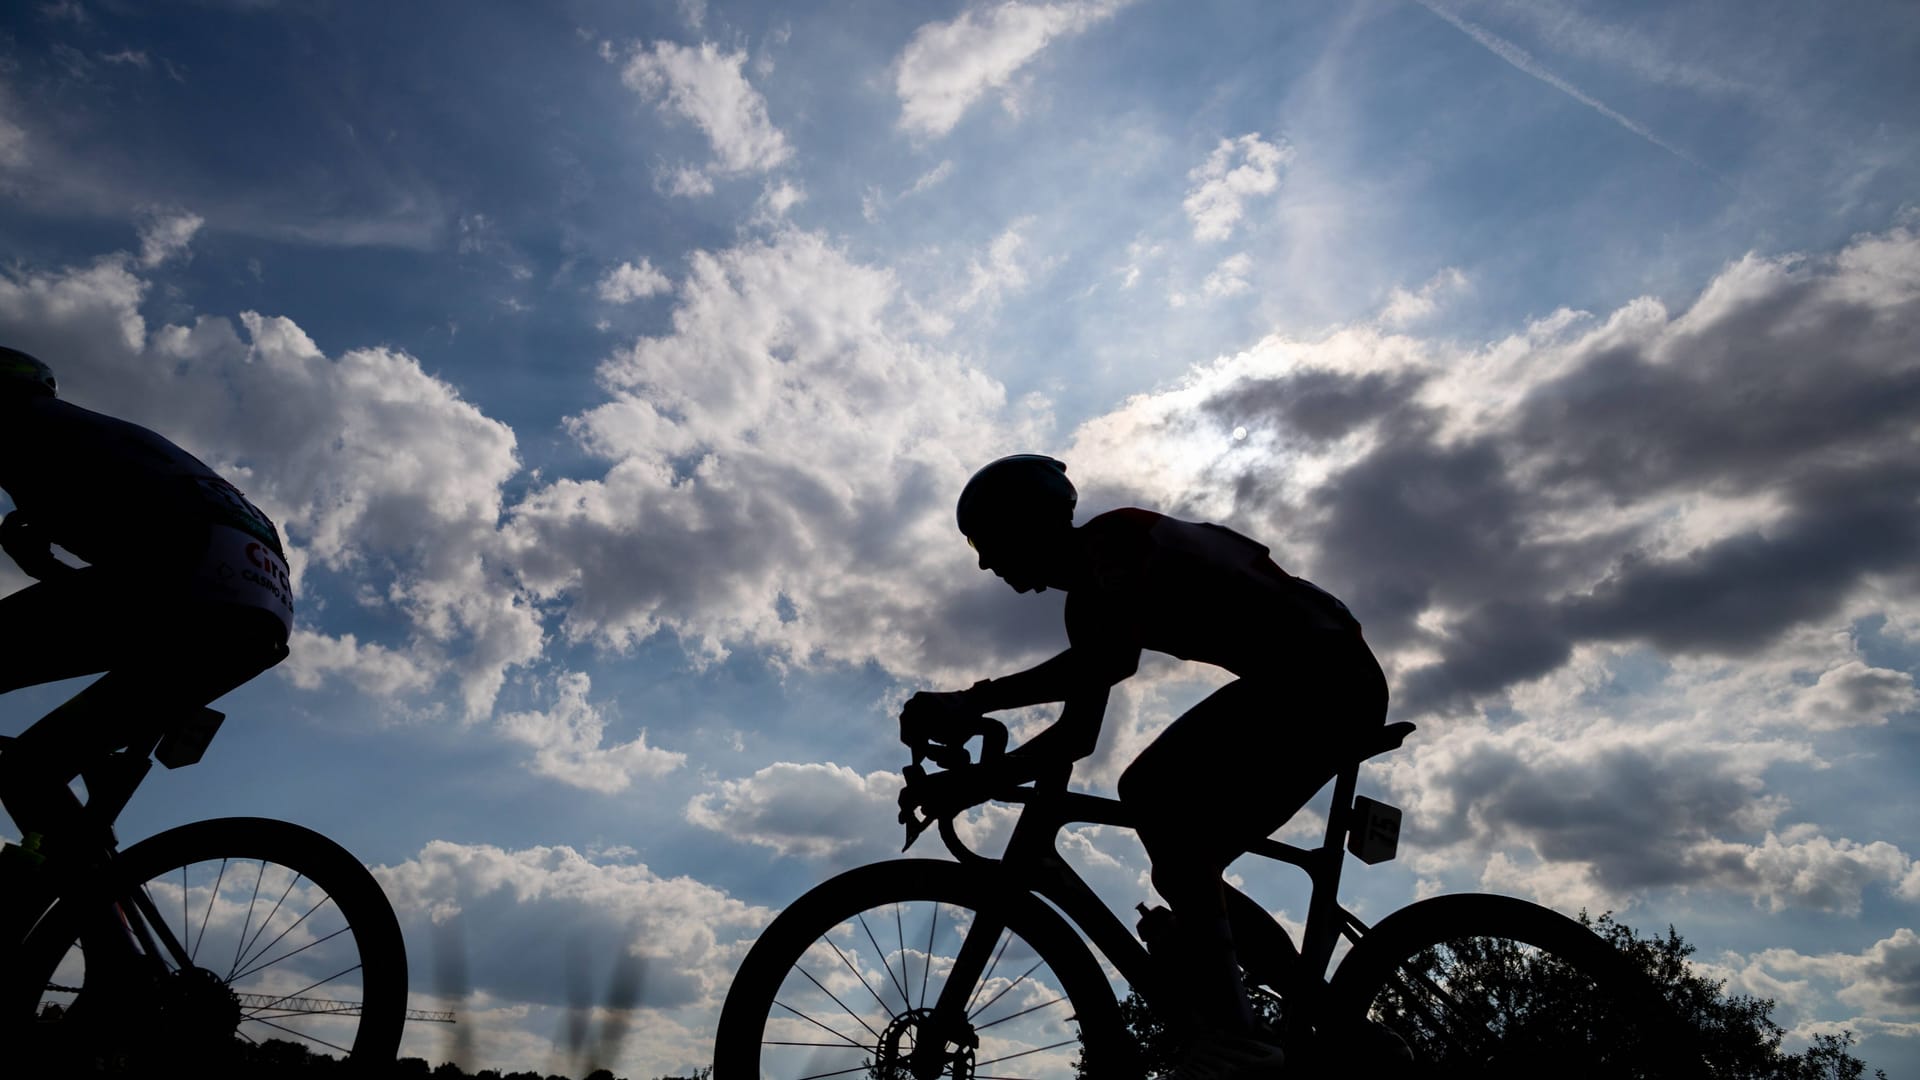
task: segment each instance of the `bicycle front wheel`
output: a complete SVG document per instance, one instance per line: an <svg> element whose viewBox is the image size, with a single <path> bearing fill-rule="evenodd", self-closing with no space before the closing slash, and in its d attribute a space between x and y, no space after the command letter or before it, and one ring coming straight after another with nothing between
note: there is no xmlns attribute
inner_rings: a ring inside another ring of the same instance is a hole
<svg viewBox="0 0 1920 1080"><path fill-rule="evenodd" d="M1497 895L1465 894L1427 899L1386 917L1354 946L1329 984L1331 1058L1363 1056L1373 1075L1426 1078L1555 1076L1567 1080L1637 1080L1656 1077L1693 1077L1681 1038L1652 983L1613 946L1576 921L1537 904Z"/></svg>
<svg viewBox="0 0 1920 1080"><path fill-rule="evenodd" d="M51 1064L103 1072L143 1072L155 1061L179 1063L197 1058L227 1065L236 1074L265 1074L313 1055L350 1056L357 1062L393 1061L405 1018L407 979L404 945L393 910L367 868L337 844L302 826L268 819L230 818L194 823L156 835L121 852L97 881L61 899L23 945L19 984L37 992L33 1021L23 1033L33 1051Z"/></svg>
<svg viewBox="0 0 1920 1080"><path fill-rule="evenodd" d="M811 1080L828 1077L886 1080L1021 1078L1126 1077L1124 1034L1111 986L1082 941L1058 914L1030 894L1003 887L988 873L940 860L896 860L851 870L809 891L773 921L749 952L734 979L719 1020L714 1059L714 1080ZM947 986L964 948L986 960L982 974L967 986ZM963 1009L950 1025L935 1009L943 996Z"/></svg>

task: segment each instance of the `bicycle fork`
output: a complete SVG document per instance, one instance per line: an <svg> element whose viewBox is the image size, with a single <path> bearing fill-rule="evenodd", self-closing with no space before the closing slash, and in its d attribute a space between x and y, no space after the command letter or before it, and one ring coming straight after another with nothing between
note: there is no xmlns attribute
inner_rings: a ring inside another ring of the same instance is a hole
<svg viewBox="0 0 1920 1080"><path fill-rule="evenodd" d="M987 912L977 912L958 953L953 966L922 1032L924 1036L907 1059L910 1071L917 1080L934 1080L948 1064L964 1058L978 1048L979 1040L972 1028L969 1015L978 987L986 975L995 945L1008 926Z"/></svg>

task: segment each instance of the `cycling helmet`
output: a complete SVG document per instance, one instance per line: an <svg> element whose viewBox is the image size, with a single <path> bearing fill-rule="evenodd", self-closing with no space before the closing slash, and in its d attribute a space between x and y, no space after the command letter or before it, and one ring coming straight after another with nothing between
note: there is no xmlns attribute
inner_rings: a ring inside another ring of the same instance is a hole
<svg viewBox="0 0 1920 1080"><path fill-rule="evenodd" d="M0 392L15 394L26 392L51 396L55 395L56 381L53 372L46 364L30 354L0 345Z"/></svg>
<svg viewBox="0 0 1920 1080"><path fill-rule="evenodd" d="M977 471L964 487L957 505L957 521L961 532L970 538L999 535L1054 523L1070 526L1077 497L1075 486L1067 479L1065 463L1040 454L1017 454L997 459Z"/></svg>

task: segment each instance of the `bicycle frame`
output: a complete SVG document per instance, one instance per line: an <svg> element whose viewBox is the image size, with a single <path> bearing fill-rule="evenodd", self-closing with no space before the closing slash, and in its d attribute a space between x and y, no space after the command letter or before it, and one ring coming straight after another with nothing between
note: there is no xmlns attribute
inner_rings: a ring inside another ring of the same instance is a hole
<svg viewBox="0 0 1920 1080"><path fill-rule="evenodd" d="M1054 837L1068 824L1082 823L1134 828L1133 815L1118 800L1065 790L1070 769L1064 769L1032 785L994 792L994 799L1025 804L1000 859L977 855L956 836L950 816L937 822L944 843L959 861L1002 877L1012 888L1041 896L1060 910L1164 1019L1181 1017L1185 1010L1174 1006L1176 987L1169 987L1146 948L1057 851ZM1413 725L1383 729L1382 741L1358 755L1336 774L1324 842L1309 849L1263 837L1248 852L1296 866L1311 880L1311 895L1300 955L1287 964L1280 996L1295 1006L1289 1021L1310 1023L1340 936L1354 943L1370 928L1338 903L1337 893L1346 855L1344 843L1354 821L1354 798L1360 762L1399 745ZM937 1022L964 1017L968 990L984 975L993 946L1005 927L985 912L977 914L934 1011ZM1242 956L1243 963L1275 960Z"/></svg>
<svg viewBox="0 0 1920 1080"><path fill-rule="evenodd" d="M97 871L112 865L117 848L112 826L155 764L153 755L170 731L162 726L145 732L126 748L115 752L81 772L88 796L79 814L108 837L106 845L94 855ZM142 889L128 895L110 898L107 902L125 933L149 962L157 961L163 951L180 967L190 966L190 956ZM19 940L59 897L49 894L45 908L20 913L27 922L10 940ZM0 750L14 741L11 737L0 738Z"/></svg>

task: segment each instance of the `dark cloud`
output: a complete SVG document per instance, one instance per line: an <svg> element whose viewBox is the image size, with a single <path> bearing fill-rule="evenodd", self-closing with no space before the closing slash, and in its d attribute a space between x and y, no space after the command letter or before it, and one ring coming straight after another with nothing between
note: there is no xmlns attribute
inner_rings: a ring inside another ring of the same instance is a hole
<svg viewBox="0 0 1920 1080"><path fill-rule="evenodd" d="M1417 389L1420 381L1410 375L1392 376L1380 373L1356 376L1327 371L1306 371L1291 376L1247 380L1205 402L1201 408L1227 426L1275 423L1284 434L1297 434L1319 442L1337 440L1366 424L1399 409Z"/></svg>
<svg viewBox="0 0 1920 1080"><path fill-rule="evenodd" d="M1748 259L1731 267L1677 318L1644 301L1578 339L1530 344L1539 355L1506 368L1517 379L1531 368L1554 371L1507 410L1464 428L1445 404L1473 394L1443 369L1424 375L1348 374L1322 369L1248 379L1215 393L1199 408L1222 423L1260 425L1321 442L1373 426L1377 445L1314 492L1311 505L1287 504L1277 477L1242 468L1228 478L1242 512L1311 537L1311 576L1349 601L1383 652L1417 647L1440 653L1439 661L1402 674L1399 706L1410 712L1457 707L1555 669L1584 641L1646 642L1668 652L1751 656L1797 626L1834 617L1867 580L1912 580L1920 560L1920 238L1898 229L1817 263ZM1694 496L1744 498L1747 515L1719 528L1703 516L1689 526L1703 537L1692 551L1674 552L1665 530L1690 509L1674 501ZM1511 388L1490 382L1478 389L1492 400Z"/></svg>

